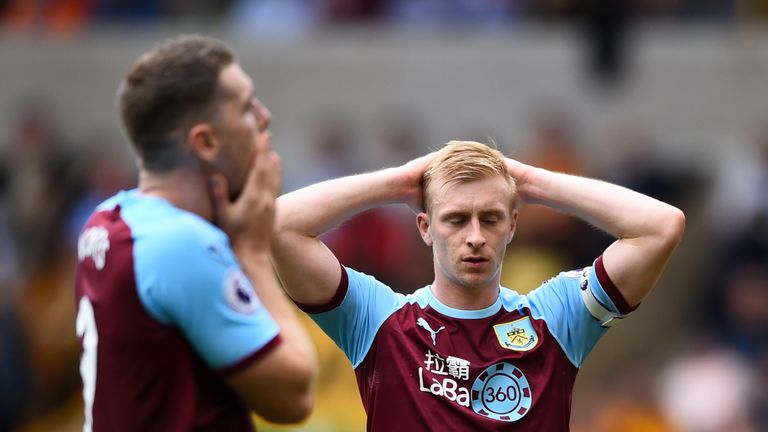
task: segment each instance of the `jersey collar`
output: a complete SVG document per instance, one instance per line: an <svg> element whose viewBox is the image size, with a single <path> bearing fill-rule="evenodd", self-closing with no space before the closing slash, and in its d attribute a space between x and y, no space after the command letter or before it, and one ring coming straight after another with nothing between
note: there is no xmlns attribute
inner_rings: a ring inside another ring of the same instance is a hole
<svg viewBox="0 0 768 432"><path fill-rule="evenodd" d="M441 314L454 318L465 319L480 319L489 317L497 313L500 309L502 304L500 294L494 303L486 308L475 310L468 310L452 308L442 303L434 296L431 285L428 288L430 293L429 306L430 306Z"/></svg>

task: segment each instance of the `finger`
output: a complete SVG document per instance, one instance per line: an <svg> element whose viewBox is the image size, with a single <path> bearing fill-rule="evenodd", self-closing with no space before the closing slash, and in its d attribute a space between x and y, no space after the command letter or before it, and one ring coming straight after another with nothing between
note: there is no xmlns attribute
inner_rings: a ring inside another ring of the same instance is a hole
<svg viewBox="0 0 768 432"><path fill-rule="evenodd" d="M269 171L269 166L271 163L271 159L269 155L271 151L271 145L270 140L263 136L256 140L256 147L253 158L251 169L246 180L245 189L252 189L264 184L267 178L266 175Z"/></svg>
<svg viewBox="0 0 768 432"><path fill-rule="evenodd" d="M262 159L257 150L252 156L250 167L241 193L238 202L246 202L252 200L255 192L258 190L258 186L261 181L260 178L260 169L261 159Z"/></svg>
<svg viewBox="0 0 768 432"><path fill-rule="evenodd" d="M275 152L271 151L269 156L272 164L271 171L271 180L270 182L271 190L276 198L279 195L281 190L281 163L279 155Z"/></svg>

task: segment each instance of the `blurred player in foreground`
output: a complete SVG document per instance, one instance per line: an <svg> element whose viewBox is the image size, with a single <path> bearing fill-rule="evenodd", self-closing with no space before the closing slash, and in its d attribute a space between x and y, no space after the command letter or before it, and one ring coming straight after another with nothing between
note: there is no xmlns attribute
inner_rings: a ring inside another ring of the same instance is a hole
<svg viewBox="0 0 768 432"><path fill-rule="evenodd" d="M240 431L254 430L249 408L272 422L296 422L306 418L312 407L311 383L316 371L315 352L294 314L271 269L269 250L273 232L275 201L280 185L280 161L271 148L270 113L254 96L253 82L236 62L232 51L220 41L197 36L181 36L145 53L135 62L120 87L119 102L124 127L139 158L139 188L119 193L98 206L79 235L76 285L77 329L83 348L80 369L84 385L85 431L193 430Z"/></svg>
<svg viewBox="0 0 768 432"><path fill-rule="evenodd" d="M579 367L605 330L631 312L652 289L682 236L686 219L680 210L642 194L601 181L552 172L518 162L485 145L472 142L452 142L440 150L398 167L319 183L279 197L273 253L278 273L289 295L312 317L346 354L355 370L369 430L536 431L568 431L572 390ZM434 283L404 297L374 278L343 266L317 236L365 209L392 203L407 203L417 212L416 223L424 242L433 249ZM518 207L525 203L545 205L577 217L617 238L588 268L560 273L525 297L498 284L506 247L512 240L518 218Z"/></svg>

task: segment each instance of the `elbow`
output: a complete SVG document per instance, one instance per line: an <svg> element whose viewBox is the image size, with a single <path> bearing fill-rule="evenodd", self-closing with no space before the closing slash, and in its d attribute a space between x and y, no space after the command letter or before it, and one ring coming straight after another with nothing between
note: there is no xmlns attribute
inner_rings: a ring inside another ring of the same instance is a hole
<svg viewBox="0 0 768 432"><path fill-rule="evenodd" d="M678 208L670 206L670 207L666 214L660 227L662 228L662 234L669 248L674 249L681 242L685 230L686 220L685 214Z"/></svg>
<svg viewBox="0 0 768 432"><path fill-rule="evenodd" d="M282 237L291 232L293 228L291 225L291 215L294 211L290 207L283 196L276 198L275 216L273 222L273 233L275 237Z"/></svg>
<svg viewBox="0 0 768 432"><path fill-rule="evenodd" d="M286 211L280 207L278 202L275 217L273 223L273 245L276 240L280 240L289 231L285 219L280 215Z"/></svg>
<svg viewBox="0 0 768 432"><path fill-rule="evenodd" d="M294 372L297 380L297 385L295 393L293 397L294 405L288 414L288 421L292 423L304 421L311 413L314 407L314 384L318 370L318 366L316 356L314 350L310 350L303 356L307 361Z"/></svg>
<svg viewBox="0 0 768 432"><path fill-rule="evenodd" d="M269 396L272 409L261 411L260 414L267 420L273 423L282 424L300 423L306 420L312 412L315 403L314 392L314 383L317 371L317 364L313 352L304 359L309 360L300 365L295 363L289 375L291 382L283 382L283 392L276 392Z"/></svg>
<svg viewBox="0 0 768 432"><path fill-rule="evenodd" d="M270 250L272 254L273 261L281 258L286 251L286 248L292 244L291 231L289 227L282 221L276 218L273 225L273 230L270 245Z"/></svg>
<svg viewBox="0 0 768 432"><path fill-rule="evenodd" d="M294 406L286 416L286 422L293 423L297 423L305 421L309 417L313 410L315 401L313 392L311 388L307 388L301 395L297 396Z"/></svg>
<svg viewBox="0 0 768 432"><path fill-rule="evenodd" d="M266 412L259 413L265 420L277 424L291 424L300 423L306 420L312 412L314 407L314 398L313 391L308 387L305 391L301 391L293 394L282 403L280 407Z"/></svg>
<svg viewBox="0 0 768 432"><path fill-rule="evenodd" d="M294 220L288 216L289 209L279 204L282 204L278 201L277 209L273 225L271 244L271 250L273 254L280 255L287 250L289 250L295 245L297 241L301 241L304 236Z"/></svg>
<svg viewBox="0 0 768 432"><path fill-rule="evenodd" d="M318 368L314 349L304 350L291 349L291 344L282 344L275 353L269 355L249 370L242 372L237 376L230 378L230 383L245 405L267 421L278 424L299 423L307 419L314 407L314 383Z"/></svg>

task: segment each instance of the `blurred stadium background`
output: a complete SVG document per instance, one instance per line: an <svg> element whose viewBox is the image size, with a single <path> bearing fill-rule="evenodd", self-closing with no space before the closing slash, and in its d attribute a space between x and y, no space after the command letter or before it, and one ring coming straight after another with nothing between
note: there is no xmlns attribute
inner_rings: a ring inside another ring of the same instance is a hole
<svg viewBox="0 0 768 432"><path fill-rule="evenodd" d="M768 431L768 0L655 0L649 1L571 0L165 0L1 0L0 5L0 431L76 431L82 424L77 340L74 331L73 270L76 232L94 205L117 190L135 185L135 165L120 128L115 103L116 86L136 56L157 42L181 33L205 33L230 42L255 83L257 96L273 111L274 145L282 155L285 191L322 179L401 163L455 138L494 141L505 152L526 162L557 170L608 179L668 201L687 212L687 235L657 288L633 317L610 331L583 366L574 394L572 430L582 432L727 432ZM409 292L432 280L429 251L420 242L410 215L405 209L388 208L366 213L326 238L343 261ZM526 292L561 269L587 266L610 240L580 223L546 209L526 208L503 275L505 286ZM306 424L281 429L256 420L262 430L363 431L365 421L351 368L339 350L307 320L321 356L317 409Z"/></svg>

